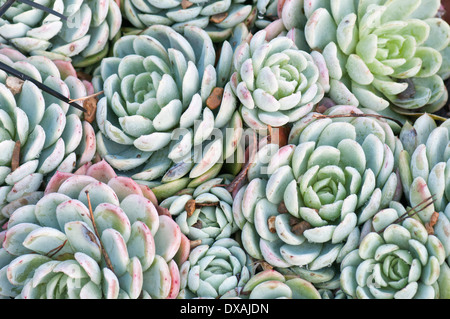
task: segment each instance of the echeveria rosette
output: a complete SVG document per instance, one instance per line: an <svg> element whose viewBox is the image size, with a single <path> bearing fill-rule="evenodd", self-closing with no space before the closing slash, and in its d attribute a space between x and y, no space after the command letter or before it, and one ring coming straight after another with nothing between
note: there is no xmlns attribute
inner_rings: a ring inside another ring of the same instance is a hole
<svg viewBox="0 0 450 319"><path fill-rule="evenodd" d="M13 211L24 203L34 204L42 195L41 184L51 177L56 170L64 172L71 172L88 162L94 157L96 151L94 130L90 123L83 119L82 111L74 108L43 91L30 81L21 82L0 70L0 94L1 98L0 109L1 124L0 133L1 156L0 167L0 202L3 218L8 218ZM42 56L26 57L16 50L9 48L1 48L0 53L0 60L4 63L41 82L58 92L71 99L83 98L92 92L92 84L79 80L72 66L62 61L54 61ZM83 102L79 101L80 106Z"/></svg>
<svg viewBox="0 0 450 319"><path fill-rule="evenodd" d="M153 25L166 25L180 33L184 33L184 28L194 26L204 30L210 35L214 42L222 42L231 36L234 27L241 23L245 23L250 26L253 22L256 10L253 0L227 0L221 1L213 0L203 1L195 0L191 1L185 0L172 0L168 1L154 0L141 1L131 0L124 0L123 6L124 17L136 28L141 30Z"/></svg>
<svg viewBox="0 0 450 319"><path fill-rule="evenodd" d="M279 127L295 122L311 111L318 102L323 98L325 91L321 84L323 75L321 70L325 65L317 65L315 61L310 54L297 48L292 40L286 37L278 37L266 42L266 30L260 30L251 38L250 42L244 42L237 47L234 53L233 66L233 72L230 82L233 91L241 103L241 113L244 120L249 127L258 131L266 131L268 126Z"/></svg>
<svg viewBox="0 0 450 319"><path fill-rule="evenodd" d="M190 242L184 240L177 224L168 215L159 215L153 203L153 196L145 196L152 193L145 190L130 178L116 175L114 171L104 160L88 167L85 174L56 173L46 187L45 196L35 204L23 206L15 211L11 216L0 253L1 268L0 273L1 293L2 297L34 299L70 299L161 298L174 298L178 295L180 274L177 262L181 264L186 260ZM92 207L93 219L89 216Z"/></svg>
<svg viewBox="0 0 450 319"><path fill-rule="evenodd" d="M405 114L413 113L434 112L443 107L448 96L442 76L447 72L443 69L443 51L448 49L450 41L450 27L444 20L435 17L440 5L440 0L428 1L417 0L373 1L317 1L305 1L305 13L308 19L305 29L305 38L311 49L320 51L327 62L331 80L330 97L340 104L358 105L378 111L391 107L397 112Z"/></svg>
<svg viewBox="0 0 450 319"><path fill-rule="evenodd" d="M407 195L410 205L415 206L427 198L426 195L430 196L434 195L435 200L434 205L429 207L419 215L427 223L434 211L443 212L449 209L448 207L450 200L449 168L450 162L450 119L444 122L439 124L429 114L425 114L415 120L413 124L406 122L399 134L405 149L400 154L400 171L405 194Z"/></svg>
<svg viewBox="0 0 450 319"><path fill-rule="evenodd" d="M395 221L407 211L401 204L397 203L391 207L381 211L374 217L374 229L363 237L358 248L347 255L341 263L341 289L350 298L361 299L448 299L450 287L450 269L446 263L446 252L443 244L437 236L429 234L423 223L418 218L410 217L404 219L399 223Z"/></svg>
<svg viewBox="0 0 450 319"><path fill-rule="evenodd" d="M413 125L408 122L404 125L400 135L402 141L405 149L400 153L399 160L399 166L402 183L408 204L412 207L417 207L421 208L418 216L423 223L429 223L434 213L439 213L437 222L434 226L434 233L441 241L445 248L448 265L450 260L450 241L448 237L450 227L450 119L438 125L429 114L424 114L415 121ZM430 202L429 207L423 207ZM431 203L431 202L431 196L435 202Z"/></svg>
<svg viewBox="0 0 450 319"><path fill-rule="evenodd" d="M75 67L86 67L99 61L108 53L109 43L119 32L122 22L122 17L119 6L114 0L103 1L99 0L87 1L80 0L74 1L39 1L39 4L46 6L69 18L65 21L58 17L20 2L15 2L4 14L0 19L0 42L9 42L17 48L28 55L43 55L52 59L72 61Z"/></svg>
<svg viewBox="0 0 450 319"><path fill-rule="evenodd" d="M218 136L219 130L227 128L242 128L242 121L236 109L236 99L228 83L232 53L232 49L228 41L223 43L221 53L216 65L216 53L211 39L205 31L195 27L186 27L183 36L167 26L153 25L138 35L126 35L115 43L113 57L103 59L101 65L97 70L93 82L98 91L104 90L104 95L98 101L96 118L99 129L97 136L98 153L116 169L125 172L135 180L160 182L164 184L172 182L182 185L169 188L173 191L169 196L186 187L189 180L199 178L234 153L240 134L235 134L229 139L225 139L225 134ZM220 106L214 110L206 106L206 101L216 87L224 89Z"/></svg>
<svg viewBox="0 0 450 319"><path fill-rule="evenodd" d="M224 183L224 178L214 178L200 185L190 193L172 196L161 202L160 206L168 209L172 217L180 227L181 231L192 241L200 240L201 244L211 245L216 241L223 238L229 238L239 229L235 223L233 217L232 207L233 199L229 191L219 185ZM194 206L198 204L204 204L209 206Z"/></svg>
<svg viewBox="0 0 450 319"><path fill-rule="evenodd" d="M280 148L274 144L268 144L260 149L248 171L249 183L240 190L235 198L233 209L235 220L242 230L241 235L243 246L252 257L258 260L263 260L275 267L284 268L295 266L306 267L314 271L325 269L342 260L344 256L358 245L362 225L368 221L381 209L387 206L391 200L400 196L394 155L401 146L387 122L370 117L346 118L317 118L324 115L312 112L293 125L289 139L289 144ZM360 112L357 108L345 106L337 106L329 110L330 115Z"/></svg>
<svg viewBox="0 0 450 319"><path fill-rule="evenodd" d="M321 296L319 292L312 283L299 276L287 276L273 269L269 269L258 272L251 277L244 286L234 290L221 297L225 299L229 298L252 299L321 299Z"/></svg>
<svg viewBox="0 0 450 319"><path fill-rule="evenodd" d="M192 249L187 260L180 266L180 293L178 298L182 299L203 298L219 298L243 287L251 277L253 273L252 260L241 247L238 242L230 238L222 238L209 245L203 244Z"/></svg>

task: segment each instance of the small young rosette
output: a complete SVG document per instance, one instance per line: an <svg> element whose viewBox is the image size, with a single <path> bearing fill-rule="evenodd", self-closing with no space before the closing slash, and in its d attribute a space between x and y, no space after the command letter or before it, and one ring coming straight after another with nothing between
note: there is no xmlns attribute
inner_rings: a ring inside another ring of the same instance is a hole
<svg viewBox="0 0 450 319"><path fill-rule="evenodd" d="M42 194L40 187L43 181L57 170L65 172L71 172L82 165L90 161L95 155L95 132L90 123L83 119L82 111L77 109L45 92L29 81L22 81L0 70L0 119L1 123L0 134L1 155L0 164L0 205L3 217L7 218L25 199L26 203L35 203ZM16 50L5 47L0 50L0 60L7 65L16 69L71 99L85 98L92 90L92 85L77 78L76 73L70 63L53 61L43 56L26 57ZM83 101L78 101L78 105L83 105Z"/></svg>
<svg viewBox="0 0 450 319"><path fill-rule="evenodd" d="M201 244L211 245L216 241L223 238L229 238L239 229L234 222L232 208L233 199L230 193L223 187L219 185L223 183L224 178L214 178L200 185L191 192L179 195L171 196L160 203L161 207L167 208L171 215L179 226L182 232L192 241L200 241Z"/></svg>
<svg viewBox="0 0 450 319"><path fill-rule="evenodd" d="M225 158L232 156L238 144L239 134L242 124L236 105L236 99L227 82L229 78L232 49L228 42L223 43L221 53L216 65L216 53L211 39L205 31L195 27L186 27L183 36L167 26L153 25L138 35L126 35L115 43L113 57L103 59L93 81L95 87L104 92L97 105L96 120L100 131L97 135L97 146L99 154L117 170L124 171L135 180L152 181L163 183L176 182L178 186L170 187L172 192L169 196L186 187L189 180L198 178L223 162ZM206 107L209 96L220 97L218 104L214 104L215 108ZM232 132L228 135L222 132L226 129Z"/></svg>
<svg viewBox="0 0 450 319"><path fill-rule="evenodd" d="M252 24L256 12L253 0L227 0L223 1L211 0L206 1L192 0L152 0L146 1L124 0L123 7L124 17L135 27L139 29L144 29L149 26L156 25L165 25L169 26L179 33L183 33L185 27L195 26L204 30L210 35L214 42L222 42L231 36L234 27L241 23Z"/></svg>
<svg viewBox="0 0 450 319"><path fill-rule="evenodd" d="M357 247L360 235L360 227L393 199L399 196L398 179L395 170L394 154L401 146L387 122L369 117L352 117L352 113L362 113L357 108L344 106L337 106L330 109L328 114L310 113L294 125L289 136L289 144L280 148L275 144L268 144L261 147L248 171L249 183L240 190L235 198L233 210L236 222L242 230L242 245L253 258L266 261L273 266L283 268L295 266L306 267L310 270L315 271L332 266L334 262L339 262L349 252ZM332 118L333 115L346 115L350 118Z"/></svg>
<svg viewBox="0 0 450 319"><path fill-rule="evenodd" d="M45 12L40 9L34 8L24 3L17 1L6 11L0 19L0 42L7 42L29 55L43 55L55 60L62 60L71 61L75 67L85 67L101 60L108 53L110 41L118 34L122 23L122 17L119 6L115 0L95 0L87 1L79 0L73 1L62 0L58 1L38 1L37 3L47 7L67 17L67 21L58 16Z"/></svg>
<svg viewBox="0 0 450 319"><path fill-rule="evenodd" d="M35 204L23 206L15 211L11 216L0 253L1 270L0 274L1 296L13 298L81 299L149 298L174 298L178 295L180 274L177 262L181 263L186 260L189 249L189 242L183 239L178 225L167 215L159 215L155 206L152 193L129 178L116 175L114 171L105 161L85 166L85 174L58 173L50 180L45 191L45 196Z"/></svg>
<svg viewBox="0 0 450 319"><path fill-rule="evenodd" d="M426 1L418 0L371 1L367 0L359 1L330 1L305 1L304 10L308 19L305 29L306 40L311 49L321 51L327 62L331 79L330 97L340 104L361 105L379 112L389 107L402 114L426 112L435 112L443 107L448 96L443 79L448 77L447 51L450 40L450 26L443 20L436 17L440 4L439 0Z"/></svg>
<svg viewBox="0 0 450 319"><path fill-rule="evenodd" d="M203 298L219 298L235 290L241 289L248 281L252 275L251 259L241 247L238 242L230 238L224 238L216 241L211 245L200 245L191 250L187 261L182 264L180 268L180 293L178 297L182 299Z"/></svg>
<svg viewBox="0 0 450 319"><path fill-rule="evenodd" d="M245 285L244 287L230 292L222 298L258 299L321 299L321 296L318 290L308 281L298 276L288 277L275 270L271 269L261 271L252 276Z"/></svg>
<svg viewBox="0 0 450 319"><path fill-rule="evenodd" d="M398 203L389 208L379 212L374 225L374 230L366 235L361 241L359 247L347 255L341 263L341 289L348 297L359 299L448 299L450 288L450 269L445 261L447 254L443 244L437 236L431 234L418 218L412 217L401 218L407 211L402 205Z"/></svg>
<svg viewBox="0 0 450 319"><path fill-rule="evenodd" d="M310 54L297 48L292 40L281 36L266 42L266 30L261 30L256 33L249 42L244 42L237 47L234 53L233 66L233 73L230 80L231 86L241 105L241 114L246 124L251 128L258 131L266 131L268 126L275 127L280 127L289 123L296 122L312 110L317 103L324 97L325 91L321 84L324 74L321 70L326 64L317 64Z"/></svg>

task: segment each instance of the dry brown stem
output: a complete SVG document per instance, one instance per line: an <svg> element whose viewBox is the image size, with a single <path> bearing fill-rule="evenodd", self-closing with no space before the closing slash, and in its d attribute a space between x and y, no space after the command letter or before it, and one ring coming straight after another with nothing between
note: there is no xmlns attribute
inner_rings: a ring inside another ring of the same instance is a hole
<svg viewBox="0 0 450 319"><path fill-rule="evenodd" d="M93 214L93 212L90 199L89 192L88 190L85 191L87 198L89 211L91 220L93 225L94 231L99 241L101 250L105 260L107 266L110 270L114 272L114 270L110 259L100 239L100 237L95 221Z"/></svg>

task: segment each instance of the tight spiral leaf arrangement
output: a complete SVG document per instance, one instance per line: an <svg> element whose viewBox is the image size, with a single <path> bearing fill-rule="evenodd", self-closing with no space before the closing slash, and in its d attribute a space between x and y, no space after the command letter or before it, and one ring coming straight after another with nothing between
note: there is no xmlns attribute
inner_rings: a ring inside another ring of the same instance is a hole
<svg viewBox="0 0 450 319"><path fill-rule="evenodd" d="M24 206L14 212L9 221L1 251L1 294L8 297L57 299L64 298L105 298L109 299L124 298L174 298L179 293L179 268L176 262L176 254L183 249L180 229L170 217L163 215L159 216L148 190L144 188L129 178L116 175L113 169L103 161L88 167L85 174L57 173L50 181L43 197L36 204Z"/></svg>
<svg viewBox="0 0 450 319"><path fill-rule="evenodd" d="M71 61L74 66L82 68L98 62L107 55L111 41L119 34L122 22L122 17L118 3L113 0L102 1L98 0L90 1L64 1L35 1L65 16L65 21L56 15L50 14L21 2L17 1L10 7L0 19L0 43L9 43L28 55L42 55L51 59Z"/></svg>
<svg viewBox="0 0 450 319"><path fill-rule="evenodd" d="M446 281L448 281L450 269L445 261L448 256L442 243L438 237L430 233L421 221L413 217L406 217L399 223L393 223L382 229L382 233L376 232L370 232L362 240L358 249L348 254L342 262L341 285L343 292L353 298L364 299L434 299L441 296L447 299L449 291ZM393 208L379 213L401 217L405 210L401 205L397 205ZM446 242L450 238L447 234Z"/></svg>
<svg viewBox="0 0 450 319"><path fill-rule="evenodd" d="M216 178L202 184L192 191L192 195L190 192L170 197L160 203L160 207L165 207L174 218L183 233L192 241L200 241L201 244L206 244L211 245L216 241L223 238L230 238L238 229L233 217L232 207L233 199L230 193L223 187L218 187L222 182L224 178Z"/></svg>
<svg viewBox="0 0 450 319"><path fill-rule="evenodd" d="M437 0L13 0L0 0L0 299L212 299L245 301L276 299L450 299L450 114L448 89L450 81L450 4Z"/></svg>
<svg viewBox="0 0 450 319"><path fill-rule="evenodd" d="M0 189L1 195L0 204L3 219L7 219L17 208L25 203L34 204L42 195L41 183L48 179L57 171L70 173L91 160L95 154L95 132L92 126L84 117L81 111L76 109L48 94L29 81L23 81L0 70L1 120L1 136ZM75 70L69 62L59 61L53 61L43 56L35 56L27 57L15 49L3 47L0 51L0 60L8 66L17 67L23 73L45 84L66 97L73 99L85 98L92 90L92 84L77 78Z"/></svg>
<svg viewBox="0 0 450 319"><path fill-rule="evenodd" d="M443 63L449 54L445 52L450 42L450 28L446 21L436 17L440 4L439 0L434 1L410 0L391 1L309 1L305 3L308 20L305 27L305 38L311 49L320 51L325 57L330 72L331 82L330 96L341 104L360 105L378 111L390 107L399 113L434 112L445 106L448 95L443 81L448 78L448 62Z"/></svg>
<svg viewBox="0 0 450 319"><path fill-rule="evenodd" d="M394 154L398 145L393 132L388 124L372 118L357 118L346 121L334 120L330 118L317 119L318 113L312 113L294 126L290 136L290 144L280 148L274 144L268 144L261 148L254 163L249 169L249 184L243 187L235 198L235 213L242 229L242 243L255 259L263 259L274 267L307 266L311 270L318 270L331 266L335 261L340 260L350 251L357 247L360 235L359 227L372 217L398 195L398 180L395 170ZM344 107L337 106L329 113L338 115Z"/></svg>
<svg viewBox="0 0 450 319"><path fill-rule="evenodd" d="M226 127L239 131L242 126L242 121L236 111L237 105L235 96L226 80L229 76L232 51L229 42L224 42L217 67L215 66L216 54L211 40L206 32L197 27L186 27L183 35L166 26L153 25L140 34L124 36L115 43L113 56L102 60L93 81L98 90L103 90L104 94L98 102L96 119L99 130L97 134L97 152L116 169L127 172L134 179L144 181L156 181L160 184L171 184L157 191L158 198L165 198L186 187L192 179L205 177L222 165L224 160L234 154L239 141L239 134L231 134L228 140L220 130ZM217 88L222 92L222 97L215 110L207 106L207 101Z"/></svg>
<svg viewBox="0 0 450 319"><path fill-rule="evenodd" d="M328 81L328 77L321 70L327 67L324 63L317 63L310 54L297 48L292 40L287 37L278 37L269 41L266 40L266 30L261 30L254 35L249 43L244 42L236 48L233 61L233 73L230 81L232 89L242 105L241 112L243 118L247 125L255 130L266 130L267 126L280 127L297 121L311 111L324 96L325 90L322 83Z"/></svg>
<svg viewBox="0 0 450 319"><path fill-rule="evenodd" d="M183 263L180 268L181 277L180 280L180 298L215 298L220 297L244 286L250 278L252 271L249 257L236 241L230 238L217 239L212 245L200 245L191 250L188 260Z"/></svg>

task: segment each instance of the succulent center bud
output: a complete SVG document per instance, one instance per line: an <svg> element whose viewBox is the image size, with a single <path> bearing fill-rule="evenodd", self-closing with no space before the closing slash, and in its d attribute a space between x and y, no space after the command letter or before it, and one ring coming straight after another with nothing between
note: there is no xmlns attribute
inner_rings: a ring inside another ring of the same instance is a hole
<svg viewBox="0 0 450 319"><path fill-rule="evenodd" d="M325 205L331 204L344 199L349 192L345 189L345 175L342 169L335 165L331 165L320 168L319 166L311 167L304 175L306 178L301 182L300 189L302 195L306 206L315 209L320 210Z"/></svg>
<svg viewBox="0 0 450 319"><path fill-rule="evenodd" d="M415 267L412 264L412 258L404 260L411 255L406 251L400 251L396 250L398 253L393 253L385 256L376 263L371 266L372 268L371 276L368 277L367 285L370 286L371 284L378 288L384 287L393 286L397 287L397 289L401 288L408 283L408 277L412 267Z"/></svg>

